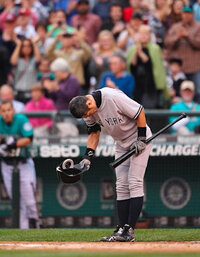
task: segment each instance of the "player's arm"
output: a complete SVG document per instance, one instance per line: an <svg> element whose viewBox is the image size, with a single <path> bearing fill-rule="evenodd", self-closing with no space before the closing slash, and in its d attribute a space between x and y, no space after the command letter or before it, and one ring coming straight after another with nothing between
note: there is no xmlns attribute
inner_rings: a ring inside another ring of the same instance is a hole
<svg viewBox="0 0 200 257"><path fill-rule="evenodd" d="M87 146L87 148L92 148L90 149L96 150L96 148L97 148L100 136L100 131L95 132L91 133L88 137Z"/></svg>
<svg viewBox="0 0 200 257"><path fill-rule="evenodd" d="M32 136L28 137L22 138L19 138L16 142L17 149L19 146L19 148L24 147L31 144L32 142Z"/></svg>

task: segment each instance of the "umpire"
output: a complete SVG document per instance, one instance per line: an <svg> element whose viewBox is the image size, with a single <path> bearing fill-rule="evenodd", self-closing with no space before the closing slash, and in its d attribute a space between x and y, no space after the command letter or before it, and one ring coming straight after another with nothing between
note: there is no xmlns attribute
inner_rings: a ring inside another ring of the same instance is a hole
<svg viewBox="0 0 200 257"><path fill-rule="evenodd" d="M116 168L116 180L117 202L117 209L119 221L119 224L113 234L102 238L101 241L135 241L134 230L137 220L142 209L144 192L143 187L143 180L149 156L151 149L151 145L146 145L146 136L151 137L151 131L146 122L144 108L139 104L128 97L121 91L117 89L104 88L85 96L79 96L72 99L70 103L70 110L73 116L77 118L84 118L88 128L88 138L87 147L85 155L80 163L82 167L86 167L89 169L92 157L98 144L102 126L107 133L113 137L116 143L115 146L115 157L117 158L126 152L131 148L135 147L136 151L136 155L131 157Z"/></svg>
<svg viewBox="0 0 200 257"><path fill-rule="evenodd" d="M33 129L26 116L22 114L16 114L11 101L1 102L0 109L0 133L1 137L0 146L0 154L2 159L1 164L1 168L3 180L7 191L10 198L12 198L12 174L14 166L13 159L15 158L7 158L11 156L16 156L16 152L17 148L22 148L30 144L31 144L33 136ZM18 159L17 164L20 174L20 223L20 228L25 229L29 228L31 223L31 227L39 228L38 215L38 211L36 206L36 202L34 193L34 184L35 182L33 176L33 164L31 158L26 158L22 159Z"/></svg>

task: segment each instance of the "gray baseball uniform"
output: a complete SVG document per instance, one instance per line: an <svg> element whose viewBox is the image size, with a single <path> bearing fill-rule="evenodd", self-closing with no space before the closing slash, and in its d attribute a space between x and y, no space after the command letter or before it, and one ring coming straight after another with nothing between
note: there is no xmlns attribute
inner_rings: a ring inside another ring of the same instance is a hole
<svg viewBox="0 0 200 257"><path fill-rule="evenodd" d="M112 136L116 143L115 156L117 158L129 150L133 142L137 140L137 125L136 121L143 107L139 104L128 97L121 91L116 89L104 88L99 90L101 93L101 102L96 113L84 119L88 127L96 125L94 124L99 124L104 127L107 133ZM151 145L147 145L145 149L141 154L137 156L133 156L123 163L116 168L116 176L117 180L116 182L117 200L122 200L131 198L136 197L140 197L144 195L143 190L143 180L149 156L151 149ZM147 125L147 138L151 136L151 132L149 127Z"/></svg>

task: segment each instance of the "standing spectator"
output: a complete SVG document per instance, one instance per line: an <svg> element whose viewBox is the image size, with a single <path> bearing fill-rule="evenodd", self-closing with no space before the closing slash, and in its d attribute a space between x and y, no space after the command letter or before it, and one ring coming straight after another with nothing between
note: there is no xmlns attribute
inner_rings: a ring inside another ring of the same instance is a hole
<svg viewBox="0 0 200 257"><path fill-rule="evenodd" d="M133 76L125 71L126 69L126 59L120 54L115 54L109 59L110 67L111 72L105 72L102 76L99 84L99 88L108 87L112 88L119 89L125 93L125 94L131 98L133 97L133 94L135 83Z"/></svg>
<svg viewBox="0 0 200 257"><path fill-rule="evenodd" d="M55 81L47 80L44 81L44 86L49 92L50 97L53 99L57 110L68 110L68 106L71 99L76 96L79 95L80 91L80 86L75 76L74 76L70 73L70 69L68 63L62 58L57 58L56 60L51 63L51 71L55 73L56 80Z"/></svg>
<svg viewBox="0 0 200 257"><path fill-rule="evenodd" d="M194 2L193 8L194 12L194 19L199 22L200 22L200 0L197 0L195 4Z"/></svg>
<svg viewBox="0 0 200 257"><path fill-rule="evenodd" d="M90 8L89 1L87 0L79 0L77 6L77 8L78 14L74 16L73 17L71 21L72 26L77 28L78 30L81 26L82 27L85 29L87 37L86 36L87 41L90 45L96 42L98 34L99 31L102 23L101 19L96 15L90 12Z"/></svg>
<svg viewBox="0 0 200 257"><path fill-rule="evenodd" d="M57 58L60 57L64 58L67 62L70 68L70 70L77 78L81 86L84 86L85 82L84 71L84 67L85 63L89 61L91 54L91 50L89 46L86 42L84 42L82 34L80 32L74 34L68 33L62 34L58 34L53 44L51 45L46 54L50 61L52 61ZM59 40L61 40L62 44L62 49L58 50L55 50L56 45ZM74 47L75 42L80 44L80 48L78 49Z"/></svg>
<svg viewBox="0 0 200 257"><path fill-rule="evenodd" d="M137 43L139 33L138 32L140 27L143 23L142 17L141 13L137 12L135 12L133 16L131 18L129 22L126 26L126 30L122 31L119 36L117 43L117 46L123 50L127 50L132 45Z"/></svg>
<svg viewBox="0 0 200 257"><path fill-rule="evenodd" d="M182 18L182 10L184 6L184 1L182 0L175 0L174 2L173 0L171 7L171 11L168 18L169 24L169 26L172 26L174 23L181 22Z"/></svg>
<svg viewBox="0 0 200 257"><path fill-rule="evenodd" d="M116 48L115 41L113 36L111 32L107 30L104 30L99 33L97 44L98 44L97 49L93 52L91 60L89 66L89 70L90 76L95 76L98 82L100 77L104 72L110 71L109 63L110 57L112 57L114 53L120 52L120 50Z"/></svg>
<svg viewBox="0 0 200 257"><path fill-rule="evenodd" d="M41 56L36 42L33 41L33 43L30 39L26 39L20 40L18 39L16 42L16 47L11 57L10 61L13 66L15 66L14 87L16 94L16 99L20 101L25 102L30 99L30 90L32 85L36 83L37 64L41 61L40 60Z"/></svg>
<svg viewBox="0 0 200 257"><path fill-rule="evenodd" d="M46 50L47 52L47 49L53 41L55 39L48 37L48 36L46 32L46 24L44 22L41 22L37 23L36 27L35 27L37 35L35 39L36 39L41 55L43 55L44 57Z"/></svg>
<svg viewBox="0 0 200 257"><path fill-rule="evenodd" d="M36 207L36 203L34 187L33 171L34 165L32 160L30 157L16 160L15 158L4 158L5 156L10 157L14 151L14 156L17 149L22 149L27 146L31 144L33 136L33 129L26 116L15 112L11 102L3 102L0 106L0 110L1 114L0 119L0 134L5 136L4 140L1 140L0 149L0 154L3 159L1 163L1 170L4 183L10 199L12 199L12 179L13 167L16 163L17 168L19 169L20 176L20 220L19 224L21 229L29 229L31 224L35 228L39 228L39 222L38 211Z"/></svg>
<svg viewBox="0 0 200 257"><path fill-rule="evenodd" d="M49 62L48 58L44 57L41 60L41 61L38 66L37 80L41 82L41 84L43 84L45 79L47 79L54 80L55 78L54 74L50 71L50 60Z"/></svg>
<svg viewBox="0 0 200 257"><path fill-rule="evenodd" d="M111 1L109 0L98 0L95 4L93 8L92 7L92 12L97 15L102 19L102 21L106 19L108 19L109 15L109 10L111 3Z"/></svg>
<svg viewBox="0 0 200 257"><path fill-rule="evenodd" d="M194 20L194 16L193 9L188 6L184 6L182 13L182 21L173 25L169 30L166 36L165 40L165 44L169 52L169 57L175 56L180 58L183 62L183 71L186 75L189 80L192 80L195 84L195 88L196 98L200 101L200 24Z"/></svg>
<svg viewBox="0 0 200 257"><path fill-rule="evenodd" d="M14 1L12 0L4 0L3 2L4 8L3 12L0 15L0 27L2 30L4 22L8 15L9 14L15 15L16 17L17 13L17 9L14 4Z"/></svg>
<svg viewBox="0 0 200 257"><path fill-rule="evenodd" d="M0 89L0 100L1 102L5 102L7 101L12 102L13 107L16 113L20 113L24 111L25 111L25 105L21 102L14 99L14 92L12 88L12 87L7 84L4 84Z"/></svg>
<svg viewBox="0 0 200 257"><path fill-rule="evenodd" d="M44 89L41 84L36 84L32 86L31 91L31 99L30 101L26 103L25 109L27 112L34 111L32 112L43 111L52 111L56 110L56 109L52 100L45 97L44 94ZM51 118L29 118L29 120L32 125L34 129L34 132L36 136L39 135L39 136L44 135L49 132L49 129L51 129L53 123Z"/></svg>
<svg viewBox="0 0 200 257"><path fill-rule="evenodd" d="M183 81L181 85L180 96L181 94L181 101L177 103L172 105L170 109L172 111L188 111L192 112L196 111L200 111L200 105L196 103L193 101L195 90L194 83L191 81ZM193 117L187 117L181 121L172 126L172 131L179 134L184 135L189 135L194 134L195 128L200 126L200 118L195 116ZM173 122L177 117L171 117L169 122Z"/></svg>
<svg viewBox="0 0 200 257"><path fill-rule="evenodd" d="M107 19L103 19L102 22L101 30L109 30L112 32L115 39L116 40L117 40L120 34L125 28L125 24L123 20L123 8L121 4L119 3L115 3L115 2L111 4L109 11L109 18Z"/></svg>
<svg viewBox="0 0 200 257"><path fill-rule="evenodd" d="M29 24L30 16L30 11L29 9L21 8L19 11L18 15L18 19L17 20L18 25L19 26L15 27L14 31L17 35L18 37L23 38L21 37L28 38L32 38L36 36L36 34L35 29L33 25Z"/></svg>
<svg viewBox="0 0 200 257"><path fill-rule="evenodd" d="M59 33L64 32L73 33L75 31L74 28L68 25L66 20L66 16L64 11L59 9L59 10L56 11L51 21L52 23L47 27L48 37L52 37L55 38Z"/></svg>
<svg viewBox="0 0 200 257"><path fill-rule="evenodd" d="M172 57L169 60L169 68L171 75L171 76L168 80L168 86L170 89L171 103L175 103L180 101L180 86L185 79L186 81L186 77L185 75L182 71L182 66L183 64L181 59L180 58Z"/></svg>
<svg viewBox="0 0 200 257"><path fill-rule="evenodd" d="M125 22L129 22L131 19L132 15L136 12L140 12L142 14L142 18L145 23L149 22L148 21L148 10L144 9L142 0L129 0L129 2L130 6L125 8L124 9L124 18Z"/></svg>
<svg viewBox="0 0 200 257"><path fill-rule="evenodd" d="M138 44L133 46L129 48L127 55L127 62L128 70L134 75L136 82L136 88L134 94L134 100L141 103L144 107L149 108L153 108L160 107L160 100L164 95L167 100L169 96L167 88L165 71L163 63L161 49L157 44L151 42L151 31L150 27L146 25L142 25L139 30L139 37Z"/></svg>

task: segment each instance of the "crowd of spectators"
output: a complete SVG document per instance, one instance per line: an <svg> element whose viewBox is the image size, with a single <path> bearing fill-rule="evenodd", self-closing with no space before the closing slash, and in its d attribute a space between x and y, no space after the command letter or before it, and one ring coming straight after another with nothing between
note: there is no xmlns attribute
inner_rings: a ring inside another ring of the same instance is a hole
<svg viewBox="0 0 200 257"><path fill-rule="evenodd" d="M105 87L118 88L148 109L166 109L179 110L186 105L189 110L198 110L200 99L200 0L188 0L0 0L0 100L12 100L15 106L22 111L67 110L69 101L75 96L89 93L96 89ZM39 120L31 118L30 121L34 128L41 127L47 129L51 128L52 124L47 118ZM184 133L188 133L188 129L176 129ZM185 100L190 93L190 102Z"/></svg>

